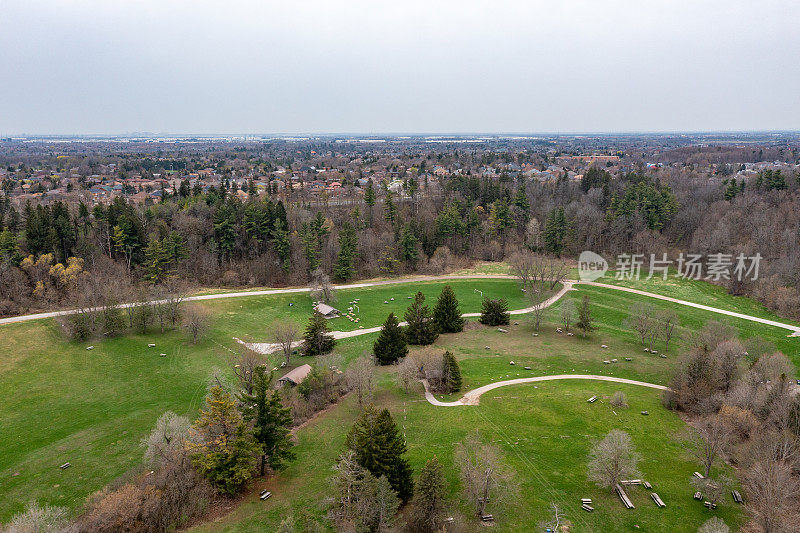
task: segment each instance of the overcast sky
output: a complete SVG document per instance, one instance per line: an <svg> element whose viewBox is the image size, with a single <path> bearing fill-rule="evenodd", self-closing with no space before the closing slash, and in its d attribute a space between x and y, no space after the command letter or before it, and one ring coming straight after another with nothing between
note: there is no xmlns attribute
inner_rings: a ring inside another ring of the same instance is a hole
<svg viewBox="0 0 800 533"><path fill-rule="evenodd" d="M443 132L576 132L800 129L800 3L796 0L490 0L249 1L153 0L0 0L0 134L160 132L164 133Z"/></svg>

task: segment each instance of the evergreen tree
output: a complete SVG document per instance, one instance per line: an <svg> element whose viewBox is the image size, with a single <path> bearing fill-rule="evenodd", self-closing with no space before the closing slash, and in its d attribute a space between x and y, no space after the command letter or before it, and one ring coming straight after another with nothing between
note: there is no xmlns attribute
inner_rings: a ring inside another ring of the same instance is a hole
<svg viewBox="0 0 800 533"><path fill-rule="evenodd" d="M396 219L397 213L397 209L394 203L393 197L393 193L387 190L384 200L384 217L386 221L393 225Z"/></svg>
<svg viewBox="0 0 800 533"><path fill-rule="evenodd" d="M302 352L304 356L312 356L321 355L331 352L336 342L332 335L330 335L326 320L322 314L315 310L309 320L309 323L304 332L304 342L302 348Z"/></svg>
<svg viewBox="0 0 800 533"><path fill-rule="evenodd" d="M567 228L565 215L563 207L558 207L550 212L546 220L545 227L543 233L543 238L546 250L560 257L560 255L564 248L564 241L566 236Z"/></svg>
<svg viewBox="0 0 800 533"><path fill-rule="evenodd" d="M240 397L242 405L242 411L247 419L253 424L253 437L261 448L260 474L264 476L266 463L274 469L280 468L286 461L295 458L291 449L293 445L290 436L290 431L292 420L290 409L283 406L277 390L271 390L272 374L265 366L257 366L253 373L253 390L252 394L243 393Z"/></svg>
<svg viewBox="0 0 800 533"><path fill-rule="evenodd" d="M446 518L446 506L447 490L443 467L435 456L425 464L416 482L412 506L411 520L414 531L425 533L432 533L440 531Z"/></svg>
<svg viewBox="0 0 800 533"><path fill-rule="evenodd" d="M374 188L372 178L368 179L364 195L364 200L368 208L368 223L371 224L372 222L372 218L373 208L376 202L376 196Z"/></svg>
<svg viewBox="0 0 800 533"><path fill-rule="evenodd" d="M356 461L376 477L385 476L393 489L401 500L408 501L413 492L412 470L408 462L403 456L408 448L387 408L379 411L373 405L367 406L348 434L346 444L355 454Z"/></svg>
<svg viewBox="0 0 800 533"><path fill-rule="evenodd" d="M280 259L282 268L287 274L290 267L291 247L290 249L289 233L282 220L278 218L275 220L274 227L272 234L272 242L276 253Z"/></svg>
<svg viewBox="0 0 800 533"><path fill-rule="evenodd" d="M447 393L456 392L460 390L462 385L462 378L459 364L454 355L450 351L446 351L443 355L442 368L443 369L442 384Z"/></svg>
<svg viewBox="0 0 800 533"><path fill-rule="evenodd" d="M337 278L342 281L347 281L353 278L356 273L355 264L357 252L358 238L356 230L349 222L345 222L339 234L339 251L336 263L334 267L334 273Z"/></svg>
<svg viewBox="0 0 800 533"><path fill-rule="evenodd" d="M480 322L485 325L493 326L506 325L510 323L510 314L508 311L508 305L505 299L494 299L484 298L482 305L482 309L480 318Z"/></svg>
<svg viewBox="0 0 800 533"><path fill-rule="evenodd" d="M392 364L407 355L408 349L404 333L397 319L393 313L390 313L385 322L378 337L373 346L373 350L376 358L379 364L384 365Z"/></svg>
<svg viewBox="0 0 800 533"><path fill-rule="evenodd" d="M413 231L410 225L406 225L402 231L399 245L402 259L407 263L413 267L416 266L418 259L418 250L419 240Z"/></svg>
<svg viewBox="0 0 800 533"><path fill-rule="evenodd" d="M405 330L405 334L408 344L413 345L428 345L433 343L438 336L438 332L429 308L428 306L424 304L425 298L422 292L417 292L412 304L405 313L404 318L407 323Z"/></svg>
<svg viewBox="0 0 800 533"><path fill-rule="evenodd" d="M593 323L593 319L591 315L590 306L590 299L588 295L583 295L581 306L578 311L578 319L575 325L582 331L584 337L590 332L595 330L596 328Z"/></svg>
<svg viewBox="0 0 800 533"><path fill-rule="evenodd" d="M437 328L440 333L455 333L463 331L465 321L461 314L456 296L450 285L446 285L442 290L433 311L433 318Z"/></svg>
<svg viewBox="0 0 800 533"><path fill-rule="evenodd" d="M525 185L523 184L518 188L513 200L513 204L520 216L522 223L524 224L528 222L530 210L530 203L527 196Z"/></svg>
<svg viewBox="0 0 800 533"><path fill-rule="evenodd" d="M200 417L192 426L196 437L188 444L190 457L200 473L222 492L231 495L235 493L253 476L253 460L260 450L236 406L234 399L218 385L210 390L206 400L206 408L201 410Z"/></svg>

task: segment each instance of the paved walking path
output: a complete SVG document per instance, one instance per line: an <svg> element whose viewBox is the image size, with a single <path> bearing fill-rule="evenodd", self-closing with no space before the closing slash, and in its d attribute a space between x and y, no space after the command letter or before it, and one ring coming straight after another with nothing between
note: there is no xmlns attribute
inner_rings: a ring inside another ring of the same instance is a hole
<svg viewBox="0 0 800 533"><path fill-rule="evenodd" d="M753 316L709 306L644 291L636 289L614 285L595 282L587 282L581 281L580 284L618 290L648 297L662 300L725 315L768 325L789 330L792 332L792 336L800 336L800 326L796 326L758 317Z"/></svg>
<svg viewBox="0 0 800 533"><path fill-rule="evenodd" d="M530 313L538 307L548 307L560 299L567 292L572 289L573 282L569 281L564 281L561 289L555 294L540 304L522 309L512 310L509 313L513 315ZM235 341L246 346L252 350L262 354L268 354L278 351L282 348L280 344L276 343L260 343L246 342L234 337ZM334 331L330 333L336 340L354 337L367 334L376 333L382 329L382 325L377 327L366 328L349 331ZM466 318L473 317L479 317L481 313L465 313L461 315ZM303 341L295 341L292 345L293 348L301 345ZM399 322L400 327L406 326L408 322Z"/></svg>
<svg viewBox="0 0 800 533"><path fill-rule="evenodd" d="M481 395L491 390L505 386L552 380L565 380L570 379L606 381L647 387L660 390L670 390L666 386L628 379L609 376L596 375L570 374L561 374L559 375L540 376L534 377L513 379L493 383L468 391L460 400L449 402L444 402L437 399L430 391L427 380L422 380L425 390L425 396L428 402L435 406L449 407L470 405L471 406L478 405Z"/></svg>
<svg viewBox="0 0 800 533"><path fill-rule="evenodd" d="M631 288L595 282L571 281L564 281L564 288L547 302L549 306L560 297L575 284L581 284L622 291L679 304L776 327L789 330L792 336L800 337L800 326L788 324L696 303ZM361 288L385 285L454 279L516 279L512 276L499 274L474 274L466 275L423 276L341 285L334 286L338 289L346 289ZM217 299L309 292L311 288L305 287L285 288L200 295L187 297L184 301L197 301ZM66 310L26 315L0 319L0 325L74 314L77 310ZM353 332L337 332L344 338L379 330L379 328L370 328ZM523 314L529 312L534 308L528 308L511 311L512 314ZM121 307L127 307L138 305L138 303L128 303ZM478 316L478 312L464 315L469 317Z"/></svg>

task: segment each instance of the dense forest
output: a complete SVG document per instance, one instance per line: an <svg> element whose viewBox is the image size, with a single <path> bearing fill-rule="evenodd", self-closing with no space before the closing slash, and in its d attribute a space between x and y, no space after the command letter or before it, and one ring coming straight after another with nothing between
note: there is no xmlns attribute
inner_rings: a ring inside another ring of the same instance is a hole
<svg viewBox="0 0 800 533"><path fill-rule="evenodd" d="M235 176L282 167L299 168L298 160L281 156L251 158L218 165L218 184L203 187L186 179L170 188L162 188L159 202L133 202L123 194L107 203L12 201L13 183L0 198L0 315L12 315L31 310L78 305L101 292L114 301L130 299L168 280L181 280L190 286L276 286L305 284L318 268L337 281L417 272L440 273L480 260L501 261L523 248L569 259L588 249L614 257L618 253L699 253L762 254L758 281L729 282L731 292L751 294L785 316L800 317L800 178L794 169L764 169L737 180L738 164L694 163L644 166L639 159L627 165L589 165L581 174L555 171L552 179L540 180L506 170L520 163L547 168L559 155L528 150L480 153L455 151L397 156L330 157L327 162L350 167L341 173L342 193L331 199L270 186L257 190L251 179L239 187ZM117 175L157 171L150 156L126 157ZM178 156L160 161L157 167L184 170L187 162ZM377 164L402 186L389 188L390 179L373 174ZM448 170L434 180L428 172L436 164ZM704 151L698 150L681 154L694 162Z"/></svg>

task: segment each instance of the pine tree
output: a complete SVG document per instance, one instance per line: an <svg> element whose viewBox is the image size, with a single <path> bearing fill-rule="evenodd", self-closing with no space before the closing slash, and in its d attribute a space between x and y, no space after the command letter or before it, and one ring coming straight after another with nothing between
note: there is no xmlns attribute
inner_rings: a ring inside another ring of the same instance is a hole
<svg viewBox="0 0 800 533"><path fill-rule="evenodd" d="M291 251L288 231L280 219L275 219L274 228L272 232L272 242L276 253L280 259L284 272L288 273L290 265L290 261Z"/></svg>
<svg viewBox="0 0 800 533"><path fill-rule="evenodd" d="M405 334L408 344L413 345L428 345L433 343L438 336L438 332L430 311L429 307L424 304L425 298L422 292L417 292L412 304L405 313L404 318L407 323L405 330Z"/></svg>
<svg viewBox="0 0 800 533"><path fill-rule="evenodd" d="M578 311L579 315L578 320L575 325L582 331L584 337L596 328L593 323L593 319L591 315L590 306L590 299L588 295L583 295L581 306Z"/></svg>
<svg viewBox="0 0 800 533"><path fill-rule="evenodd" d="M417 247L419 244L419 240L414 233L410 225L406 225L403 229L399 244L402 259L413 267L416 265L419 253Z"/></svg>
<svg viewBox="0 0 800 533"><path fill-rule="evenodd" d="M461 314L456 296L450 285L446 285L442 290L433 311L433 318L437 328L440 333L455 333L463 331L465 321Z"/></svg>
<svg viewBox="0 0 800 533"><path fill-rule="evenodd" d="M349 222L345 222L339 234L339 245L340 247L336 263L334 267L334 275L341 281L347 281L353 278L356 274L355 265L358 241L358 237L355 229Z"/></svg>
<svg viewBox="0 0 800 533"><path fill-rule="evenodd" d="M322 355L330 352L335 345L335 339L329 333L326 320L322 314L315 310L310 319L304 333L304 341L302 349L304 356L311 356Z"/></svg>
<svg viewBox="0 0 800 533"><path fill-rule="evenodd" d="M565 215L563 207L559 207L550 212L546 220L543 236L545 248L559 257L564 247L564 241L567 229Z"/></svg>
<svg viewBox="0 0 800 533"><path fill-rule="evenodd" d="M375 193L372 178L368 179L364 195L364 200L368 208L368 224L371 225L372 221L373 206L375 205L376 201L376 195Z"/></svg>
<svg viewBox="0 0 800 533"><path fill-rule="evenodd" d="M527 223L528 219L529 219L530 205L526 192L525 186L523 183L518 189L514 197L513 204L517 210L520 214L523 223Z"/></svg>
<svg viewBox="0 0 800 533"><path fill-rule="evenodd" d="M442 368L443 369L442 384L447 393L457 392L461 389L462 383L462 378L459 364L453 354L449 351L445 351L443 355Z"/></svg>
<svg viewBox="0 0 800 533"><path fill-rule="evenodd" d="M482 324L492 326L506 325L510 323L510 314L508 311L508 305L505 299L494 299L484 298L482 306L480 321Z"/></svg>
<svg viewBox="0 0 800 533"><path fill-rule="evenodd" d="M278 391L274 390L270 391L272 375L265 366L258 366L253 373L253 390L252 394L243 393L240 397L243 407L244 417L252 422L254 439L261 447L260 473L263 477L266 464L275 469L279 468L287 461L295 457L291 449L293 445L289 435L292 421L290 409L283 406Z"/></svg>
<svg viewBox="0 0 800 533"><path fill-rule="evenodd" d="M413 530L423 533L431 533L440 531L446 518L446 503L447 491L443 468L435 456L425 464L416 482L414 496L412 502L413 511L411 515Z"/></svg>
<svg viewBox="0 0 800 533"><path fill-rule="evenodd" d="M378 337L373 346L373 350L376 358L379 364L384 365L392 364L407 355L408 349L404 333L397 319L393 313L390 313L385 322Z"/></svg>
<svg viewBox="0 0 800 533"><path fill-rule="evenodd" d="M346 444L348 448L354 451L357 462L376 477L385 476L393 489L401 500L408 501L413 492L412 470L408 462L403 456L408 448L387 408L379 411L374 406L370 405L364 411L351 429L347 437Z"/></svg>
<svg viewBox="0 0 800 533"><path fill-rule="evenodd" d="M253 438L236 406L235 400L218 385L210 390L206 400L206 408L201 411L201 415L193 426L195 437L189 444L190 457L200 473L222 492L230 495L236 493L253 475L253 459L259 452L259 447Z"/></svg>

